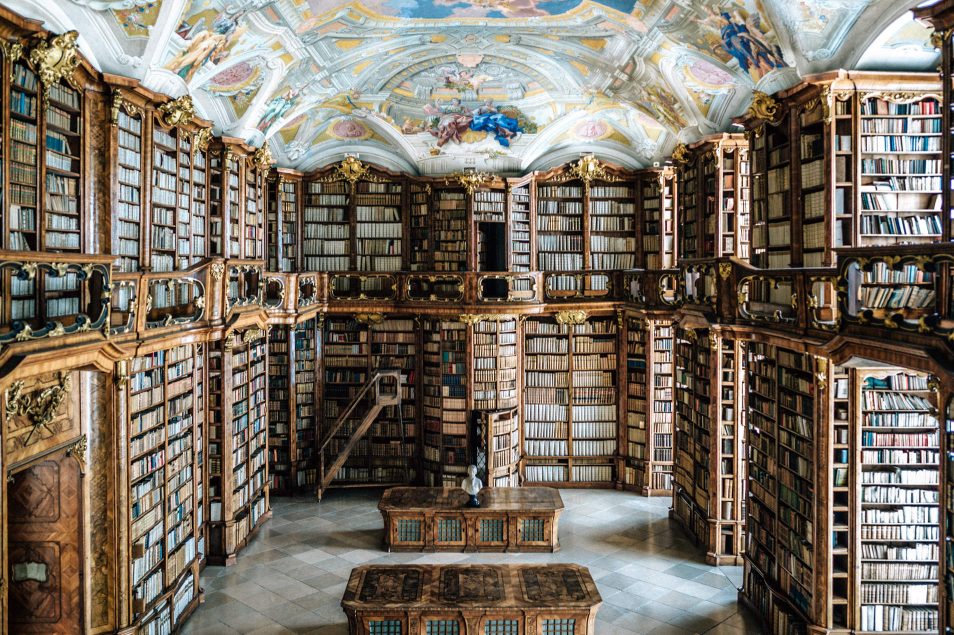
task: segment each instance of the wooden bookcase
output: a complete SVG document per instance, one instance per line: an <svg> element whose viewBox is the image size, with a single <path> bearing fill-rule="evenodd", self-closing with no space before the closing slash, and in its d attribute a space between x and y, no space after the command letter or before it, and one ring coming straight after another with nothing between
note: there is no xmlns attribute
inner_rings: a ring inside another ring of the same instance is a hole
<svg viewBox="0 0 954 635"><path fill-rule="evenodd" d="M207 255L205 148L211 131L205 123L194 117L191 99L169 100L119 77L109 76L112 92L110 138L112 165L112 201L116 214L112 222L112 251L117 257L117 270L128 273L143 271L159 273L186 269Z"/></svg>
<svg viewBox="0 0 954 635"><path fill-rule="evenodd" d="M294 384L294 365L290 362L294 357L294 328L286 325L275 325L270 328L268 334L268 453L269 489L272 495L286 495L294 490L292 459L292 439L291 424L293 408L293 399L291 389Z"/></svg>
<svg viewBox="0 0 954 635"><path fill-rule="evenodd" d="M286 169L275 169L268 175L267 226L266 230L267 240L267 271L290 273L299 271L299 247L302 189L301 173Z"/></svg>
<svg viewBox="0 0 954 635"><path fill-rule="evenodd" d="M592 316L581 322L561 322L556 318L529 318L524 324L524 419L522 479L524 483L558 483L562 486L611 486L617 479L618 436L616 424L618 413L616 389L619 369L617 353L618 332L616 318Z"/></svg>
<svg viewBox="0 0 954 635"><path fill-rule="evenodd" d="M677 169L678 214L680 234L679 258L688 259L734 256L747 259L749 249L749 200L750 196L748 143L744 135L724 133L707 137L689 146L680 146L674 153Z"/></svg>
<svg viewBox="0 0 954 635"><path fill-rule="evenodd" d="M642 240L639 261L646 269L665 269L674 267L676 250L675 239L676 235L675 204L676 180L674 171L671 167L661 170L646 170L639 173L639 208L642 221Z"/></svg>
<svg viewBox="0 0 954 635"><path fill-rule="evenodd" d="M532 176L516 179L508 179L508 194L509 198L508 213L508 225L510 249L510 263L509 270L515 272L530 272L534 266L535 229L533 221L533 196Z"/></svg>
<svg viewBox="0 0 954 635"><path fill-rule="evenodd" d="M328 316L324 323L321 361L322 365L320 442L324 442L325 436L374 371L388 369L400 369L402 379L402 405L387 407L372 425L371 429L357 445L337 475L336 485L364 485L401 484L413 482L417 477L416 454L418 432L417 413L417 330L415 320L409 316L372 316ZM364 411L360 407L340 430L329 446L329 456L333 457L345 442ZM309 440L299 437L299 452L304 452Z"/></svg>
<svg viewBox="0 0 954 635"><path fill-rule="evenodd" d="M128 363L128 379L120 389L121 397L126 401L128 450L129 554L128 584L131 591L131 614L142 632L161 630L162 625L177 629L184 618L199 604L199 567L205 553L205 524L203 459L205 347L201 344L183 344L136 357Z"/></svg>
<svg viewBox="0 0 954 635"><path fill-rule="evenodd" d="M485 410L479 412L479 427L482 437L478 444L478 455L476 463L479 471L482 466L484 470L482 477L487 487L516 487L520 485L519 466L521 456L519 410L515 407L510 409L493 411ZM482 453L485 465L480 466Z"/></svg>
<svg viewBox="0 0 954 635"><path fill-rule="evenodd" d="M742 509L745 490L743 459L743 432L736 414L741 412L741 394L744 389L744 378L739 369L742 343L726 337L713 329L676 327L675 372L676 408L673 515L706 550L710 564L741 564L743 547Z"/></svg>
<svg viewBox="0 0 954 635"><path fill-rule="evenodd" d="M256 150L237 139L228 136L212 139L206 157L207 168L206 175L208 192L209 256L265 261L266 189L266 179L271 160L267 150Z"/></svg>
<svg viewBox="0 0 954 635"><path fill-rule="evenodd" d="M294 429L290 439L291 446L289 451L292 473L291 484L300 491L313 491L316 484L317 472L312 454L318 440L318 424L321 405L319 388L322 384L321 374L323 351L321 330L324 324L320 318L309 318L296 323L290 334L293 353L291 358L294 362L289 369L292 375L291 382L295 389L290 395L293 401L289 404L294 423Z"/></svg>
<svg viewBox="0 0 954 635"><path fill-rule="evenodd" d="M752 158L753 265L768 268L794 266L817 267L834 265L834 248L938 242L945 232L941 218L941 88L935 75L912 73L894 74L839 71L807 77L803 83L771 97L759 94L746 116L740 119L747 126Z"/></svg>
<svg viewBox="0 0 954 635"><path fill-rule="evenodd" d="M209 416L207 441L209 526L208 533L208 557L210 564L231 564L249 539L270 515L267 441L269 432L267 417L268 409L268 344L265 332L254 326L241 331L231 330L224 339L211 343L209 350Z"/></svg>
<svg viewBox="0 0 954 635"><path fill-rule="evenodd" d="M672 491L673 465L674 380L673 347L673 326L671 321L654 316L650 317L628 316L626 320L626 437L625 485L648 496L667 495Z"/></svg>
<svg viewBox="0 0 954 635"><path fill-rule="evenodd" d="M423 331L423 390L422 395L424 480L427 485L456 487L466 475L467 466L471 463L470 448L469 402L470 398L467 356L467 324L462 321L434 319L424 319L422 323Z"/></svg>

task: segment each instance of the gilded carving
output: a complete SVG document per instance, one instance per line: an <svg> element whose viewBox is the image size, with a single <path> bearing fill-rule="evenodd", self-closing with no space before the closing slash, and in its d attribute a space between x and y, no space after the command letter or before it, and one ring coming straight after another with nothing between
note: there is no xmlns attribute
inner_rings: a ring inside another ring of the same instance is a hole
<svg viewBox="0 0 954 635"><path fill-rule="evenodd" d="M473 195L476 190L484 185L493 181L496 177L488 173L472 171L466 172L456 172L445 178L445 183L449 183L452 180L466 189L468 195Z"/></svg>
<svg viewBox="0 0 954 635"><path fill-rule="evenodd" d="M775 123L781 118L781 111L779 103L772 97L761 91L756 91L753 91L752 101L748 109L746 114L749 118L766 121L771 123Z"/></svg>
<svg viewBox="0 0 954 635"><path fill-rule="evenodd" d="M81 475L85 475L87 467L86 456L88 445L87 435L83 434L78 440L71 444L66 449L66 455L75 459L78 463Z"/></svg>
<svg viewBox="0 0 954 635"><path fill-rule="evenodd" d="M224 263L218 262L211 265L210 270L213 280L217 282L221 281L224 274L225 268Z"/></svg>
<svg viewBox="0 0 954 635"><path fill-rule="evenodd" d="M340 163L336 165L332 174L317 180L321 182L346 181L350 184L351 191L354 192L356 184L359 180L363 180L373 182L380 182L383 180L372 173L369 167L364 164L354 156L348 156Z"/></svg>
<svg viewBox="0 0 954 635"><path fill-rule="evenodd" d="M672 161L679 163L684 163L688 162L688 147L683 143L679 143L681 144L676 145L672 152Z"/></svg>
<svg viewBox="0 0 954 635"><path fill-rule="evenodd" d="M35 68L44 86L44 94L48 93L49 87L63 79L70 80L79 63L79 58L77 54L77 45L78 31L72 30L59 35L54 35L45 40L41 38L37 40L29 54L29 59Z"/></svg>
<svg viewBox="0 0 954 635"><path fill-rule="evenodd" d="M7 391L5 412L8 419L15 417L25 418L31 423L32 428L25 438L17 438L17 444L21 447L26 447L40 440L39 434L44 428L51 434L56 434L59 430L53 423L71 389L71 376L69 372L64 371L59 374L58 384L29 394L24 394L24 381L15 381Z"/></svg>
<svg viewBox="0 0 954 635"><path fill-rule="evenodd" d="M581 324L585 322L587 318L587 313L583 310L567 310L563 311L557 312L555 316L557 323L566 325L571 324Z"/></svg>
<svg viewBox="0 0 954 635"><path fill-rule="evenodd" d="M728 280L731 274L732 270L732 266L731 262L719 262L719 273L720 277L724 280Z"/></svg>
<svg viewBox="0 0 954 635"><path fill-rule="evenodd" d="M197 152L203 152L207 150L212 137L212 132L211 128L200 128L194 135L193 143L194 151Z"/></svg>
<svg viewBox="0 0 954 635"><path fill-rule="evenodd" d="M517 320L517 316L514 314L462 314L458 316L458 321L471 325L473 325L484 321L495 322L512 321Z"/></svg>
<svg viewBox="0 0 954 635"><path fill-rule="evenodd" d="M177 127L191 121L195 115L195 110L191 95L184 95L176 99L162 104L158 109L160 113L162 122L167 126L172 127Z"/></svg>
<svg viewBox="0 0 954 635"><path fill-rule="evenodd" d="M359 313L354 315L354 319L358 322L370 325L374 325L382 323L385 319L384 313Z"/></svg>
<svg viewBox="0 0 954 635"><path fill-rule="evenodd" d="M588 193L592 182L598 180L606 182L616 182L622 180L608 173L599 160L593 155L587 155L580 158L576 163L572 164L568 172L555 178L553 182L563 182L575 179L578 179L583 182L585 191Z"/></svg>
<svg viewBox="0 0 954 635"><path fill-rule="evenodd" d="M254 165L262 169L267 169L272 165L273 161L269 147L265 145L255 151L253 158Z"/></svg>
<svg viewBox="0 0 954 635"><path fill-rule="evenodd" d="M820 356L815 356L815 372L817 384L820 390L825 390L827 387L828 373L828 359Z"/></svg>

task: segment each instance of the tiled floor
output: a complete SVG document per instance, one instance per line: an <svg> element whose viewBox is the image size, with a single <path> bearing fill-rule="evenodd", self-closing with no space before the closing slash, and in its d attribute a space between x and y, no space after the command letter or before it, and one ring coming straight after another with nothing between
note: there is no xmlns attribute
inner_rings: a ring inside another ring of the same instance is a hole
<svg viewBox="0 0 954 635"><path fill-rule="evenodd" d="M202 577L206 600L185 626L185 635L222 635L234 633L283 634L294 633L347 634L347 623L339 603L351 568L363 563L532 562L574 562L587 566L596 581L604 602L598 613L597 635L705 633L715 635L760 634L761 630L753 617L737 605L737 586L741 584L741 567L707 567L702 554L667 517L668 498L648 499L624 492L593 490L561 490L566 508L560 520L561 551L554 554L388 554L380 549L382 522L375 505L381 492L352 490L330 492L320 505L310 499L273 498L274 515L231 568L207 567Z"/></svg>

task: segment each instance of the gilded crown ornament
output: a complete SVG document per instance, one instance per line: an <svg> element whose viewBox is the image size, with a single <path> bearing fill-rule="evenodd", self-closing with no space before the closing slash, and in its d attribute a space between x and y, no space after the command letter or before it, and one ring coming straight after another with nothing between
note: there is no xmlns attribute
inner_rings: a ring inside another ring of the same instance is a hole
<svg viewBox="0 0 954 635"><path fill-rule="evenodd" d="M352 156L348 156L342 161L336 165L332 174L316 180L322 182L347 181L350 185L351 192L354 193L356 187L356 183L360 180L372 182L380 182L383 180L372 173L369 167L360 161L357 157Z"/></svg>
<svg viewBox="0 0 954 635"><path fill-rule="evenodd" d="M495 176L487 173L474 171L456 172L445 178L445 183L450 183L451 180L456 181L457 184L465 188L468 194L471 195L480 187L495 180Z"/></svg>
<svg viewBox="0 0 954 635"><path fill-rule="evenodd" d="M191 96L185 95L174 100L167 102L159 107L161 118L164 124L171 127L176 127L188 122L195 116L195 108Z"/></svg>
<svg viewBox="0 0 954 635"><path fill-rule="evenodd" d="M253 156L253 162L255 166L264 169L268 169L272 164L274 162L269 148L267 145L263 145L262 147L256 150Z"/></svg>
<svg viewBox="0 0 954 635"><path fill-rule="evenodd" d="M568 325L572 325L581 324L585 322L587 318L587 313L583 310L569 310L565 311L556 312L555 319L559 324Z"/></svg>
<svg viewBox="0 0 954 635"><path fill-rule="evenodd" d="M77 54L77 44L78 32L74 30L44 39L38 39L29 54L29 60L34 66L44 86L44 92L48 91L49 87L63 79L69 80L79 64L79 58Z"/></svg>

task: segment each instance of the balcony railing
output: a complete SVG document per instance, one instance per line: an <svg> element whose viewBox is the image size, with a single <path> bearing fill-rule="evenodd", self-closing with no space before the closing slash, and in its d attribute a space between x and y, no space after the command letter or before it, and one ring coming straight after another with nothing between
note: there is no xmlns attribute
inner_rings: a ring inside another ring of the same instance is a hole
<svg viewBox="0 0 954 635"><path fill-rule="evenodd" d="M101 336L107 336L110 324L111 257L27 252L0 252L0 291L6 303L2 308L0 323L0 345L68 336L82 333L99 332Z"/></svg>

